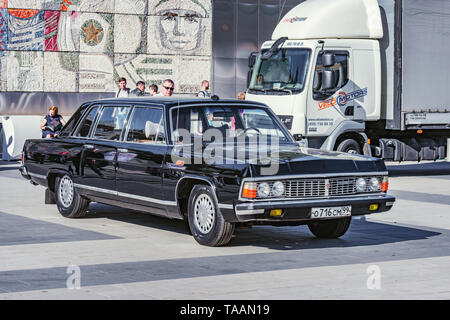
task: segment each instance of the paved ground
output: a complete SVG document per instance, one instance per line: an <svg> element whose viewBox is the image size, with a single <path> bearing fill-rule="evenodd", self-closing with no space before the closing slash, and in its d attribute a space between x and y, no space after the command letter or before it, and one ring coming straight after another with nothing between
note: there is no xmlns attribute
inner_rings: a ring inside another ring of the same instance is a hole
<svg viewBox="0 0 450 320"><path fill-rule="evenodd" d="M316 240L306 227L257 227L238 231L228 247L211 248L198 245L189 234L185 224L105 205L92 204L87 218L72 220L61 217L55 206L43 204L44 188L34 186L19 177L16 162L0 162L0 299L259 299L450 299L450 163L444 162L420 164L393 164L389 166L391 193L397 196L397 202L391 212L354 219L348 233L339 240Z"/></svg>

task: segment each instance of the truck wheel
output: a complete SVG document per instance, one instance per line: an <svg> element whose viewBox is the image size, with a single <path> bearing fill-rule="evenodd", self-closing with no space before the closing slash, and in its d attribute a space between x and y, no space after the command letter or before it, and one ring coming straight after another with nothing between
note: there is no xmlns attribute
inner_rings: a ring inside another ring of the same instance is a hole
<svg viewBox="0 0 450 320"><path fill-rule="evenodd" d="M56 202L58 210L64 217L71 218L78 218L83 217L86 213L89 205L89 201L81 197L75 190L73 181L69 175L64 175L64 176L56 178L55 185Z"/></svg>
<svg viewBox="0 0 450 320"><path fill-rule="evenodd" d="M218 204L212 188L206 185L196 185L192 190L189 198L188 207L188 221L190 230L193 236L198 243L208 246L220 246L228 244L232 237L234 230L234 224L225 221L218 208Z"/></svg>
<svg viewBox="0 0 450 320"><path fill-rule="evenodd" d="M358 142L353 139L345 139L347 140L343 140L338 146L336 150L337 151L354 154L362 154L361 148Z"/></svg>
<svg viewBox="0 0 450 320"><path fill-rule="evenodd" d="M348 229L351 221L351 217L346 217L344 218L328 220L316 221L308 224L308 227L313 234L318 238L338 238L344 235Z"/></svg>

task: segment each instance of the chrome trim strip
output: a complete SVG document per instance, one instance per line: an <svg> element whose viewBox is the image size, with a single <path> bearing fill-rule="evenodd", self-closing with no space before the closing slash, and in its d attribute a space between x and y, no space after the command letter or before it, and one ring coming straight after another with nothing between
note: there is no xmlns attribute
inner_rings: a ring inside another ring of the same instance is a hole
<svg viewBox="0 0 450 320"><path fill-rule="evenodd" d="M361 200L369 202L374 201L385 201L394 203L395 199L393 196L387 195L384 197L380 197L379 195L367 196L367 195L362 199L351 197L347 197L340 199L311 199L308 201L273 201L267 200L266 203L241 203L236 205L236 214L240 211L253 210L265 210L263 209L256 209L253 207L257 204L260 208L265 206L269 207L286 208L294 207L297 205L304 208L313 206L322 205L325 207L335 206L332 203L330 206L330 202L349 203L351 205L357 201Z"/></svg>
<svg viewBox="0 0 450 320"><path fill-rule="evenodd" d="M234 209L234 206L230 204L223 204L219 203L219 205L218 205L220 209L232 209L230 210Z"/></svg>
<svg viewBox="0 0 450 320"><path fill-rule="evenodd" d="M167 206L177 206L177 203L174 201L169 201L151 198L149 197L140 196L121 192L119 192L112 190L95 187L79 184L74 184L75 187L88 190L104 193L125 197L127 198L139 200L147 202L155 203Z"/></svg>
<svg viewBox="0 0 450 320"><path fill-rule="evenodd" d="M177 206L177 202L173 201L171 201L156 199L148 197L140 196L126 193L120 192L118 192L118 195L124 197L138 200L142 201L155 203L167 206Z"/></svg>
<svg viewBox="0 0 450 320"><path fill-rule="evenodd" d="M236 215L249 215L258 214L262 214L264 213L264 209L252 209L248 210L236 210Z"/></svg>
<svg viewBox="0 0 450 320"><path fill-rule="evenodd" d="M114 195L118 195L117 191L113 190L100 188L96 187L79 184L74 184L74 187L82 189L84 189L98 192L105 193Z"/></svg>
<svg viewBox="0 0 450 320"><path fill-rule="evenodd" d="M29 172L28 173L29 176L45 180L47 179L47 176L33 173Z"/></svg>

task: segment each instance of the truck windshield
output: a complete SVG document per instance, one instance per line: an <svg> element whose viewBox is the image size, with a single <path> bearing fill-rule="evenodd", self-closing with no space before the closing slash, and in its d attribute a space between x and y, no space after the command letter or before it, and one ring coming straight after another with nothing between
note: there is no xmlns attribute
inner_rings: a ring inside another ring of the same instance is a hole
<svg viewBox="0 0 450 320"><path fill-rule="evenodd" d="M275 94L284 94L297 93L303 91L311 51L308 49L283 48L267 60L262 60L261 57L265 50L260 53L256 62L249 87L249 92L254 93Z"/></svg>

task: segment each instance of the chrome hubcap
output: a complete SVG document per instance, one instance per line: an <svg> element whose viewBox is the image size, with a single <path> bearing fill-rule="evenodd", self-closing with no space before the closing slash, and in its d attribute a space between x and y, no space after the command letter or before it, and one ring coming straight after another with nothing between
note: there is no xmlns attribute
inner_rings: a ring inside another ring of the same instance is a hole
<svg viewBox="0 0 450 320"><path fill-rule="evenodd" d="M59 197L63 206L67 208L68 207L72 204L74 194L73 183L71 179L67 176L65 176L60 180L59 189Z"/></svg>
<svg viewBox="0 0 450 320"><path fill-rule="evenodd" d="M215 218L215 208L212 200L207 194L202 194L196 199L194 206L194 223L198 230L204 234L206 234L212 230L214 224Z"/></svg>

